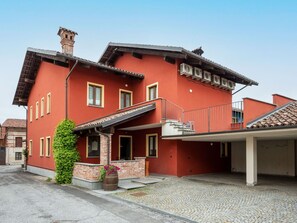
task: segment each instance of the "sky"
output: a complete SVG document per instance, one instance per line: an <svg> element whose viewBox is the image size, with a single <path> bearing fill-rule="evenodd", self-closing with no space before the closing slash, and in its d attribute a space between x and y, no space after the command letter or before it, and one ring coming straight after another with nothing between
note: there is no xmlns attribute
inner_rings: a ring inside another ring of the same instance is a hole
<svg viewBox="0 0 297 223"><path fill-rule="evenodd" d="M94 61L98 60L109 42L135 43L174 46L180 46L186 49L191 50L202 46L204 52L203 56L240 73L258 82L259 86L248 87L233 96L235 102L244 97L249 97L268 102L272 102L272 94L276 93L297 99L297 1L293 0L261 0L246 0L160 0L156 1L148 0L113 0L105 1L53 0L49 1L31 0L24 1L2 0L0 4L0 75L1 79L0 110L0 123L9 118L25 118L25 108L12 105L13 99L27 48L31 47L61 51L59 40L57 33L60 26L73 30L77 32L74 55ZM237 89L243 87L238 84Z"/></svg>

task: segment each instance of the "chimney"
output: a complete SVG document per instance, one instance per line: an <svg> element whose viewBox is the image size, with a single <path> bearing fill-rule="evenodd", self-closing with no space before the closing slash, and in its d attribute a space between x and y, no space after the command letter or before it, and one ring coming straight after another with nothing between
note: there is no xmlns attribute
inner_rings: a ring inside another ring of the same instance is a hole
<svg viewBox="0 0 297 223"><path fill-rule="evenodd" d="M205 52L201 49L203 48L201 47L193 50L192 51L192 52L200 56Z"/></svg>
<svg viewBox="0 0 297 223"><path fill-rule="evenodd" d="M60 27L57 34L58 35L61 37L61 41L60 41L62 49L62 53L69 54L69 55L73 55L73 50L75 41L74 40L75 36L78 35L77 33L71 30L61 27Z"/></svg>

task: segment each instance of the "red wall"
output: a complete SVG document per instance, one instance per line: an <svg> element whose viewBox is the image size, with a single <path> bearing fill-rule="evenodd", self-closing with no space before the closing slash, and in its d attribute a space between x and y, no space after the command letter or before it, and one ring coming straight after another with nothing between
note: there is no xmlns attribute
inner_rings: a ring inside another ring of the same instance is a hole
<svg viewBox="0 0 297 223"><path fill-rule="evenodd" d="M28 165L36 166L48 169L54 169L53 151L51 147L50 157L45 157L47 156L40 157L40 138L44 136L44 154L45 152L45 141L47 136L51 136L51 143L53 143L53 138L56 126L60 122L64 119L65 115L65 108L64 104L65 98L65 79L68 72L68 68L57 66L50 63L42 62L39 69L34 85L30 93L28 104L28 136L27 138L28 142L28 146L31 139L33 141L32 156L29 156L28 161ZM46 115L46 102L48 93L51 93L51 113ZM44 97L45 99L44 116L40 118L40 114L41 98ZM36 121L35 116L35 109L36 101L39 101L39 117ZM33 118L30 124L30 106L34 107L33 108Z"/></svg>
<svg viewBox="0 0 297 223"><path fill-rule="evenodd" d="M278 107L286 104L290 102L295 101L295 99L292 99L278 94L274 94L272 95L273 97L273 104L277 105Z"/></svg>
<svg viewBox="0 0 297 223"><path fill-rule="evenodd" d="M230 157L226 158L220 158L220 143L215 143L211 146L211 142L192 142L178 141L178 158L177 162L178 166L178 176L193 175L198 174L218 172L226 172L230 171L230 166L231 164Z"/></svg>
<svg viewBox="0 0 297 223"><path fill-rule="evenodd" d="M117 131L112 137L112 160L119 160L119 135L123 135L132 136L132 157L146 157L146 134L150 134L157 133L159 137L158 140L158 158L146 158L149 162L149 172L154 173L172 175L177 175L177 140L161 140L161 128L150 129L133 131Z"/></svg>
<svg viewBox="0 0 297 223"><path fill-rule="evenodd" d="M276 107L276 105L271 104L253 99L249 98L245 98L243 99L244 109L244 124L246 127L246 124L262 115L263 115L275 109Z"/></svg>
<svg viewBox="0 0 297 223"><path fill-rule="evenodd" d="M87 148L86 141L86 136L84 135L80 135L77 142L77 148L80 154L80 162L91 163L95 163L99 164L100 162L100 157L96 158L87 158L86 155Z"/></svg>

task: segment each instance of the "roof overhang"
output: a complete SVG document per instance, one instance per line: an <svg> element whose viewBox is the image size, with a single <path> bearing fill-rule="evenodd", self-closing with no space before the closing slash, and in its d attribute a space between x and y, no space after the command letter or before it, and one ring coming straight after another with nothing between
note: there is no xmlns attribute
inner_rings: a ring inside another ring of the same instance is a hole
<svg viewBox="0 0 297 223"><path fill-rule="evenodd" d="M297 139L297 126L292 127L273 128L261 129L250 129L234 131L222 132L218 132L199 134L186 135L176 136L170 136L162 137L163 139L172 140L192 141L215 142L220 142L241 141L245 141L247 137L251 136L256 138L260 140L283 139Z"/></svg>
<svg viewBox="0 0 297 223"><path fill-rule="evenodd" d="M28 48L26 53L18 83L13 101L13 105L19 105L26 106L28 102L28 98L31 90L34 84L40 64L43 61L53 63L59 66L70 67L71 62L78 61L78 64L89 67L95 67L101 70L108 71L117 74L139 79L143 79L145 75L127 71L110 66L104 64L98 63L78 57L67 54L61 53L56 51Z"/></svg>
<svg viewBox="0 0 297 223"><path fill-rule="evenodd" d="M164 59L169 58L176 59L180 59L189 64L193 66L201 67L202 69L210 71L213 73L233 81L240 84L247 85L258 85L257 82L226 67L212 61L200 55L196 54L181 47L162 46L139 44L115 43L109 43L104 52L99 60L100 63L109 64L113 64L119 56L120 56L124 53L129 53L141 55L156 55L164 57Z"/></svg>
<svg viewBox="0 0 297 223"><path fill-rule="evenodd" d="M120 112L114 113L104 117L88 122L79 125L75 127L74 131L76 132L88 130L92 129L97 128L101 130L107 129L124 123L140 117L149 112L153 110L155 110L156 106L154 102L151 104L147 105L127 110Z"/></svg>

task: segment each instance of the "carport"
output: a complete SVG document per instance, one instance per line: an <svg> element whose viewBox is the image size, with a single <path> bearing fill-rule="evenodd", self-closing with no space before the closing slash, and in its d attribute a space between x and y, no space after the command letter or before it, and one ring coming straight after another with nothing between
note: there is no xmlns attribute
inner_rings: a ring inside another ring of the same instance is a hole
<svg viewBox="0 0 297 223"><path fill-rule="evenodd" d="M297 129L297 125L293 126L286 126L263 128L253 128L237 131L219 132L200 134L190 135L176 136L162 137L165 139L178 139L184 141L189 141L212 142L245 142L245 146L246 178L246 184L249 186L253 186L257 184L258 178L258 160L257 156L258 154L258 150L257 146L259 141L284 140L289 140L294 145L290 145L294 148L293 156L295 168L294 169L294 175L295 177L297 172L296 163L296 151Z"/></svg>

